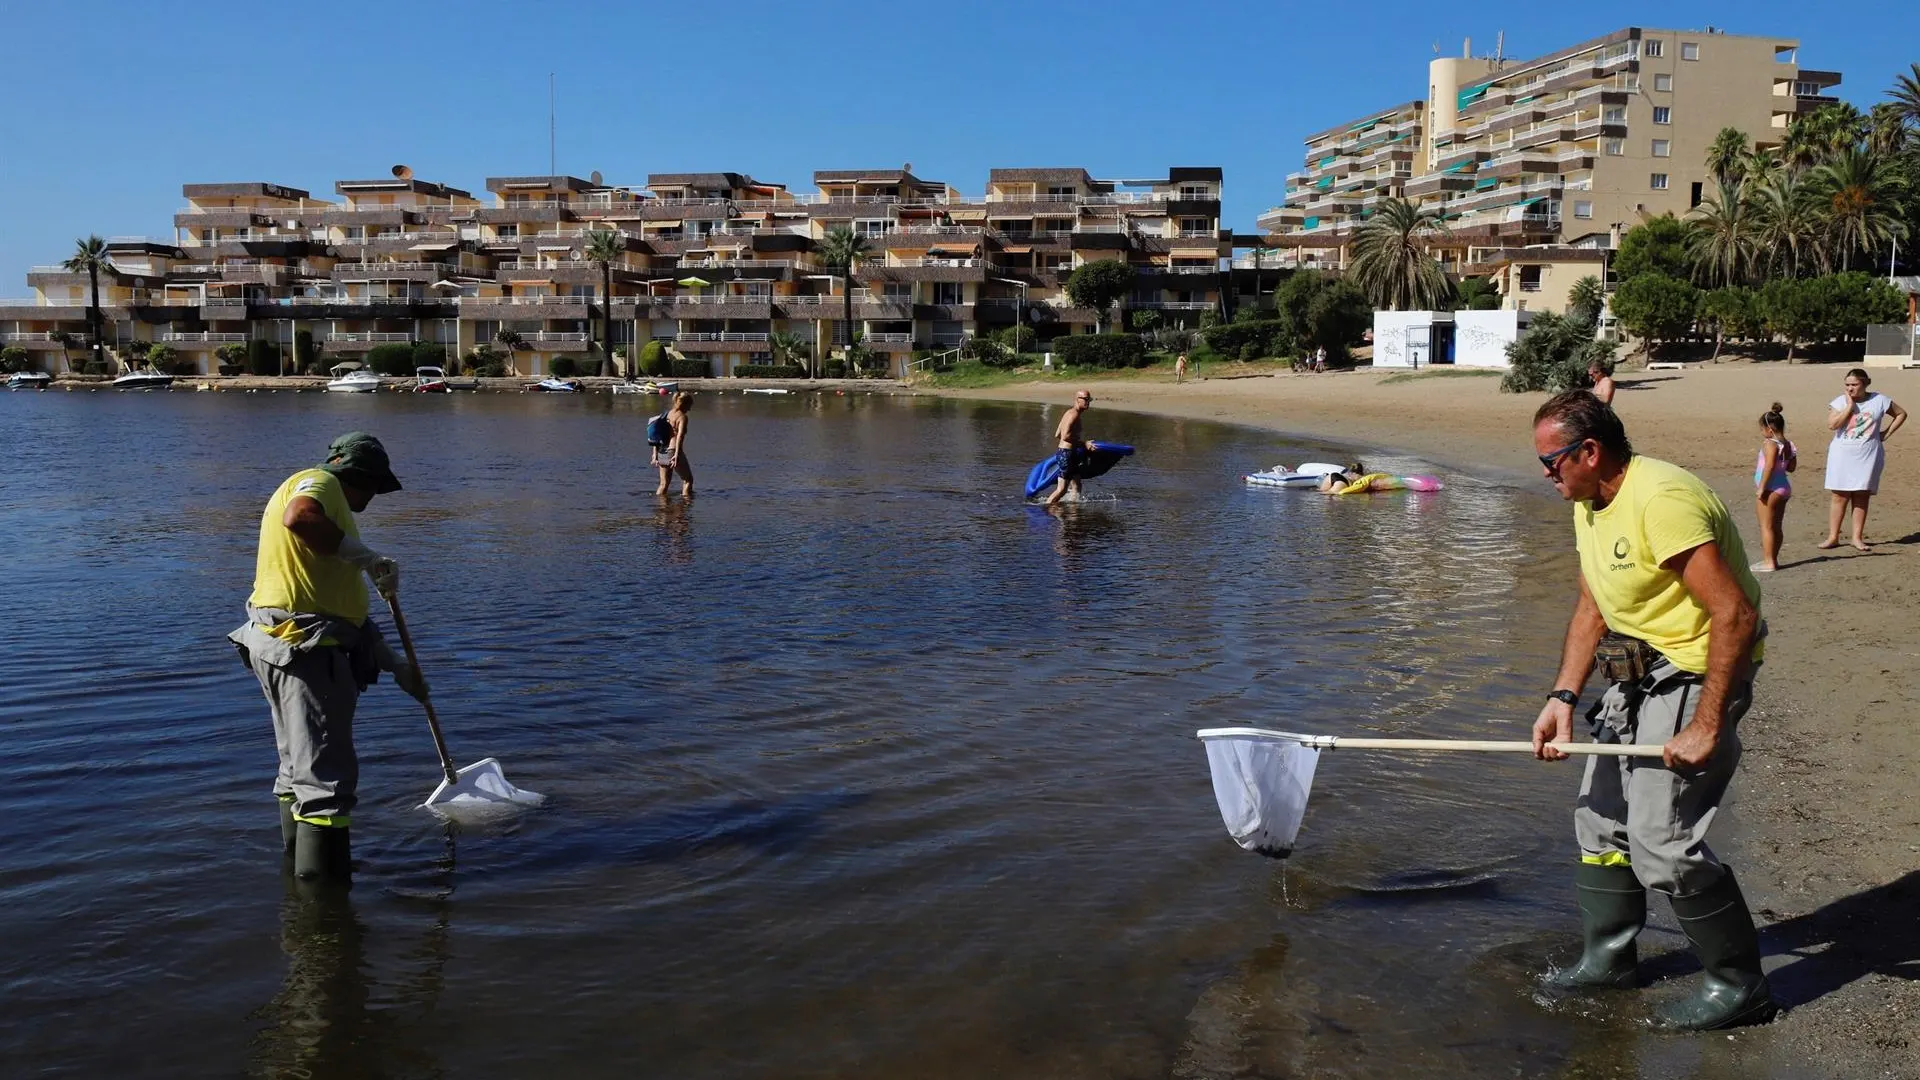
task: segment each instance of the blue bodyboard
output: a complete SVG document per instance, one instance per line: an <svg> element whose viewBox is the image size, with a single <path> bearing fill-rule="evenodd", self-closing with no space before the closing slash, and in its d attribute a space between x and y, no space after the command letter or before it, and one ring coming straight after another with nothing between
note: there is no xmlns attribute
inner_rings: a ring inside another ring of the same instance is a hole
<svg viewBox="0 0 1920 1080"><path fill-rule="evenodd" d="M1093 478L1104 474L1122 459L1135 453L1131 445L1095 442L1081 470L1081 479ZM1028 474L1025 487L1025 498L1033 499L1056 483L1059 475L1059 458L1055 453L1035 465Z"/></svg>

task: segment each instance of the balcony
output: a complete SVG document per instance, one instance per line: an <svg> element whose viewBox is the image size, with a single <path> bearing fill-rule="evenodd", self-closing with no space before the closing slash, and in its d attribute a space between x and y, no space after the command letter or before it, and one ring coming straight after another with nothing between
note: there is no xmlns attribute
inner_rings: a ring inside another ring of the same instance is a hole
<svg viewBox="0 0 1920 1080"><path fill-rule="evenodd" d="M572 214L565 205L557 202L545 202L481 208L475 211L474 217L477 222L491 225L533 222L559 222L571 220Z"/></svg>
<svg viewBox="0 0 1920 1080"><path fill-rule="evenodd" d="M772 298L765 295L722 294L685 295L655 298L656 304L670 312L675 317L685 319L695 318L712 319L727 318L766 319L771 317Z"/></svg>
<svg viewBox="0 0 1920 1080"><path fill-rule="evenodd" d="M397 261L393 262L342 262L334 264L329 273L334 280L358 279L384 279L429 281L442 279L459 272L456 266L440 262Z"/></svg>
<svg viewBox="0 0 1920 1080"><path fill-rule="evenodd" d="M585 351L591 339L588 333L581 332L545 331L519 332L520 340L529 347L547 351Z"/></svg>
<svg viewBox="0 0 1920 1080"><path fill-rule="evenodd" d="M331 332L323 335L323 340L329 344L354 345L366 345L390 343L411 343L414 339L413 335L408 333L376 332Z"/></svg>
<svg viewBox="0 0 1920 1080"><path fill-rule="evenodd" d="M248 335L244 333L214 332L167 332L158 336L162 343L199 345L241 343L248 340Z"/></svg>
<svg viewBox="0 0 1920 1080"><path fill-rule="evenodd" d="M704 352L764 352L770 335L765 332L724 332L720 333L681 333L675 338L674 347L683 353Z"/></svg>

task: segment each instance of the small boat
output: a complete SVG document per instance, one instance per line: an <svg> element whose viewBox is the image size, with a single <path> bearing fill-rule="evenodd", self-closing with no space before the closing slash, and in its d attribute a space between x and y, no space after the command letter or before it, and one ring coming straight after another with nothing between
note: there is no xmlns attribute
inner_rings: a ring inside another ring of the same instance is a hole
<svg viewBox="0 0 1920 1080"><path fill-rule="evenodd" d="M115 389L126 390L140 390L163 389L170 387L175 377L148 368L141 371L130 372L113 379L110 385Z"/></svg>
<svg viewBox="0 0 1920 1080"><path fill-rule="evenodd" d="M343 393L372 393L380 390L381 380L377 374L368 370L363 369L353 371L326 384L325 388L326 392Z"/></svg>
<svg viewBox="0 0 1920 1080"><path fill-rule="evenodd" d="M791 394L790 390L782 388L744 388L742 392L746 393L776 395L782 395Z"/></svg>
<svg viewBox="0 0 1920 1080"><path fill-rule="evenodd" d="M9 390L32 389L43 389L50 385L52 377L49 373L34 371L25 371L12 374L7 380L6 386Z"/></svg>
<svg viewBox="0 0 1920 1080"><path fill-rule="evenodd" d="M436 366L422 366L416 368L416 382L412 392L421 393L449 393L452 388L447 379L443 368Z"/></svg>
<svg viewBox="0 0 1920 1080"><path fill-rule="evenodd" d="M615 384L611 390L616 394L669 395L678 392L678 382L668 382L662 383L649 380L643 383L625 382Z"/></svg>
<svg viewBox="0 0 1920 1080"><path fill-rule="evenodd" d="M583 387L577 380L566 379L546 378L528 387L529 391L557 393L579 393Z"/></svg>

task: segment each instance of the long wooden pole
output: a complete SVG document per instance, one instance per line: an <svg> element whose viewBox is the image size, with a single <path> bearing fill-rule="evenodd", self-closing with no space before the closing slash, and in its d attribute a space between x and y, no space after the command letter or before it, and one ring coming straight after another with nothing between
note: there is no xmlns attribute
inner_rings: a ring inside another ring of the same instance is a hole
<svg viewBox="0 0 1920 1080"><path fill-rule="evenodd" d="M1256 728L1237 727L1200 730L1197 734L1201 739L1252 738L1289 742L1324 750L1348 749L1533 753L1533 744L1528 741L1357 738L1340 736L1296 734ZM1567 754L1659 758L1664 754L1662 745L1590 743L1552 743L1555 748Z"/></svg>
<svg viewBox="0 0 1920 1080"><path fill-rule="evenodd" d="M458 785L459 779L444 740L430 697L420 699L426 713L433 739L447 782ZM415 650L395 593L382 593L394 618L396 630L401 640L407 661L414 669L416 677L421 677Z"/></svg>

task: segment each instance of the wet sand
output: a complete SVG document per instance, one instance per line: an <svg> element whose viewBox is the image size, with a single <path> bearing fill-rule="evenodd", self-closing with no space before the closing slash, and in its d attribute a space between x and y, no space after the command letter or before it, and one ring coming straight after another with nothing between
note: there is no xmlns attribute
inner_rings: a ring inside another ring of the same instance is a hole
<svg viewBox="0 0 1920 1080"><path fill-rule="evenodd" d="M1886 469L1868 521L1869 552L1816 550L1827 523L1825 404L1839 393L1845 366L1729 363L1690 370L1622 373L1616 404L1638 451L1690 468L1713 485L1734 512L1753 559L1759 557L1752 480L1759 414L1779 400L1801 455L1778 573L1761 576L1772 637L1754 708L1741 727L1747 755L1721 830L1720 850L1736 865L1760 924L1776 992L1791 1008L1771 1027L1736 1038L1720 1066L1799 1058L1831 1077L1920 1077L1920 800L1913 795L1920 758L1912 731L1920 721L1920 437L1920 427L1906 428L1889 442ZM1552 493L1532 456L1529 419L1546 395L1499 393L1498 378L1447 373L1395 379L1391 372L1361 372L1173 382L1089 381L1097 402L1086 428L1097 439L1101 409L1116 409L1242 424L1351 446L1410 452L1449 469ZM1075 388L1058 382L955 392L951 396L1068 403ZM1873 388L1920 411L1920 371L1875 370ZM1532 717L1515 717L1516 738Z"/></svg>

